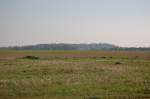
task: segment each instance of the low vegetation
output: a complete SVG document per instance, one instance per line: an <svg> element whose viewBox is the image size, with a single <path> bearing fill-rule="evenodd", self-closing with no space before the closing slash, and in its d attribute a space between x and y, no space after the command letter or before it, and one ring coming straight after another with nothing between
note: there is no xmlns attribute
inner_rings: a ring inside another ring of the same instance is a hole
<svg viewBox="0 0 150 99"><path fill-rule="evenodd" d="M150 98L150 52L121 52L99 51L0 51L0 99L52 99L104 99L117 99L128 98L132 99L137 98L141 99L144 98Z"/></svg>
<svg viewBox="0 0 150 99"><path fill-rule="evenodd" d="M34 59L39 59L39 57L33 56L26 56L22 58L25 59L31 59L36 60Z"/></svg>

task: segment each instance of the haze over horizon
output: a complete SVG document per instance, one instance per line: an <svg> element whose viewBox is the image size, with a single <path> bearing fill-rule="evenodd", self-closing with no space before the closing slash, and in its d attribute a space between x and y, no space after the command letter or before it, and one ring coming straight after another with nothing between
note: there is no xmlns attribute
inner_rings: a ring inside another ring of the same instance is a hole
<svg viewBox="0 0 150 99"><path fill-rule="evenodd" d="M150 0L0 0L0 47L22 45L28 45L54 43L107 43L116 45L124 47L150 47Z"/></svg>

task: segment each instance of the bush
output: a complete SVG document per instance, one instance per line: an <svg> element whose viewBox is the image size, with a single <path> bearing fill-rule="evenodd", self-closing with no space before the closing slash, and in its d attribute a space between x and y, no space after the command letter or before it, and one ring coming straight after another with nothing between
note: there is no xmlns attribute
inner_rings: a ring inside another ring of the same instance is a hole
<svg viewBox="0 0 150 99"><path fill-rule="evenodd" d="M120 62L115 62L116 65L123 64Z"/></svg>
<svg viewBox="0 0 150 99"><path fill-rule="evenodd" d="M22 58L27 59L35 59L35 60L39 59L39 57L33 56L26 56Z"/></svg>
<svg viewBox="0 0 150 99"><path fill-rule="evenodd" d="M103 56L103 57L100 58L107 58Z"/></svg>

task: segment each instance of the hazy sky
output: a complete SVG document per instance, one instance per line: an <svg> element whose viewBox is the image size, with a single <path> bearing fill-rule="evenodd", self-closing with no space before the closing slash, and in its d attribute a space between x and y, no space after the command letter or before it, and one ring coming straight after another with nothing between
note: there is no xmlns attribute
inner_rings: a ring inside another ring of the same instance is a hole
<svg viewBox="0 0 150 99"><path fill-rule="evenodd" d="M100 42L105 43L109 43L118 45L123 46L150 46L150 0L0 0L0 46L6 46L23 45L43 43L98 43Z"/></svg>

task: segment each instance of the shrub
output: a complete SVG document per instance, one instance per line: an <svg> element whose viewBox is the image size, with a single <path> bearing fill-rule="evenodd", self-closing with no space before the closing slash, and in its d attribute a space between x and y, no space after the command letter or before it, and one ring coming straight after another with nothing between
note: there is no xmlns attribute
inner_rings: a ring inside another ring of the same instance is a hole
<svg viewBox="0 0 150 99"><path fill-rule="evenodd" d="M100 58L107 58L103 56L103 57Z"/></svg>
<svg viewBox="0 0 150 99"><path fill-rule="evenodd" d="M116 65L123 64L120 62L115 62Z"/></svg>
<svg viewBox="0 0 150 99"><path fill-rule="evenodd" d="M37 59L35 60L39 59L39 57L33 56L26 56L22 58L27 59Z"/></svg>

